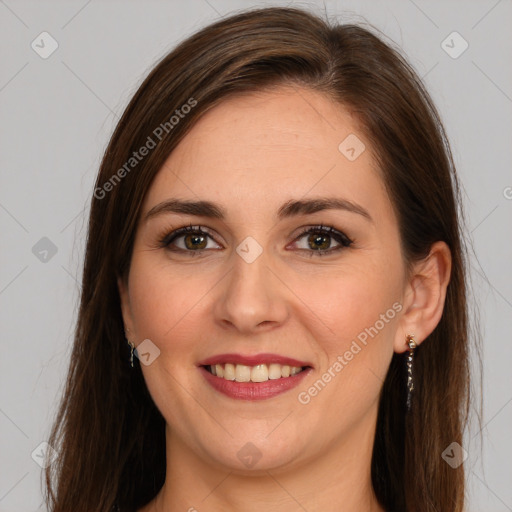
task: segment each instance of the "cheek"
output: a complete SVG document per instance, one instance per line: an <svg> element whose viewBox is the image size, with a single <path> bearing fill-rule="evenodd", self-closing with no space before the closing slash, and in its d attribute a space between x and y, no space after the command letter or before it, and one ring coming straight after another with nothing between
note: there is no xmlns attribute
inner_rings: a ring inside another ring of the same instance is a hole
<svg viewBox="0 0 512 512"><path fill-rule="evenodd" d="M163 344L170 336L177 344L182 337L177 335L178 331L189 329L194 323L194 318L201 309L201 301L212 287L214 282L204 278L200 279L192 270L192 265L189 269L181 267L179 274L170 268L168 264L159 262L153 263L150 258L138 257L134 255L130 277L130 304L135 321L138 338L148 338Z"/></svg>
<svg viewBox="0 0 512 512"><path fill-rule="evenodd" d="M164 414L166 421L177 428L183 421L189 426L193 424L192 418L201 413L193 410L195 402L190 400L190 392L183 393L183 388L193 390L195 372L189 371L195 368L195 362L202 349L201 335L204 331L204 298L215 283L214 279L201 278L195 273L182 267L179 273L170 268L169 264L161 260L153 261L141 251L140 255L134 254L129 278L130 304L135 326L135 330L138 341L149 339L159 348L160 352L157 359L149 365L141 367L147 387L158 409Z"/></svg>
<svg viewBox="0 0 512 512"><path fill-rule="evenodd" d="M366 265L362 271L352 270L336 277L331 274L317 280L314 287L309 285L307 293L307 304L328 329L321 330L329 337L333 339L333 349L340 349L342 344L357 338L359 334L363 333L376 324L378 331L391 331L387 328L395 323L399 301L401 296L401 290L398 275L390 268L387 275L376 268Z"/></svg>
<svg viewBox="0 0 512 512"><path fill-rule="evenodd" d="M316 338L316 342L323 352L319 376L322 381L328 383L325 387L319 382L315 389L311 389L311 396L318 396L317 407L330 409L333 403L347 411L353 409L354 418L363 412L378 396L393 354L393 344L397 323L402 306L400 302L401 281L399 268L388 267L387 272L383 272L381 266L368 264L359 269L352 268L348 272L336 277L330 276L317 280L318 286L309 288L308 305L315 313L322 335Z"/></svg>

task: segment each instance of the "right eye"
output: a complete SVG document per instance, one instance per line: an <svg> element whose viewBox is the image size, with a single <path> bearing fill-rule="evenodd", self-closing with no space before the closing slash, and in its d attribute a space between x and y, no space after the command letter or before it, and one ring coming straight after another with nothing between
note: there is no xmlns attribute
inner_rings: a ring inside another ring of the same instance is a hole
<svg viewBox="0 0 512 512"><path fill-rule="evenodd" d="M208 247L208 239L214 240L213 239L210 234L203 230L201 226L189 226L180 228L164 235L160 241L160 246L168 249L174 252L179 252L198 253L204 250L215 248L213 247ZM177 242L181 239L181 243Z"/></svg>

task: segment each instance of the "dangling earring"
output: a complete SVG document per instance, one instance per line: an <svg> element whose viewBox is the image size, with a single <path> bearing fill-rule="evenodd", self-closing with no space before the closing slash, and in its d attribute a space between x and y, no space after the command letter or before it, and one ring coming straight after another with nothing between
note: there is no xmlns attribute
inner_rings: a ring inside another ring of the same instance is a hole
<svg viewBox="0 0 512 512"><path fill-rule="evenodd" d="M407 411L410 411L411 407L412 393L414 389L413 370L414 349L418 346L414 340L414 335L407 335L406 340L409 347L409 350L406 361L407 371Z"/></svg>
<svg viewBox="0 0 512 512"><path fill-rule="evenodd" d="M128 327L125 332L125 334L127 341L131 348L130 360L130 364L133 369L134 365L133 362L134 352L135 346L133 342L131 342L128 338L128 334L127 334L130 330Z"/></svg>

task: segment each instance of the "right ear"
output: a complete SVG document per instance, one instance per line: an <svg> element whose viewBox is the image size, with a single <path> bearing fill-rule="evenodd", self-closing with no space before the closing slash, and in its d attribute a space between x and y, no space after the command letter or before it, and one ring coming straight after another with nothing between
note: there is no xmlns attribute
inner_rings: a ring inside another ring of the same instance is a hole
<svg viewBox="0 0 512 512"><path fill-rule="evenodd" d="M122 277L118 277L117 281L120 299L120 304L124 325L125 331L133 331L133 321L130 303L128 289L128 284L127 280L123 279Z"/></svg>

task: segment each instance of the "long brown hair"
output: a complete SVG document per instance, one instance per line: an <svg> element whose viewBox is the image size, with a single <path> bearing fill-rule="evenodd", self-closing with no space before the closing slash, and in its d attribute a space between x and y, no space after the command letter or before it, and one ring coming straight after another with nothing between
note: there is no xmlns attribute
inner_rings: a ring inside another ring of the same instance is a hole
<svg viewBox="0 0 512 512"><path fill-rule="evenodd" d="M116 503L122 508L143 506L157 494L165 479L165 423L147 390L138 361L132 370L129 364L129 349L124 334L116 277L127 277L140 208L153 179L175 146L205 112L231 95L286 84L296 87L307 87L328 95L356 115L378 159L382 176L398 218L404 259L408 264L427 255L433 242L444 240L452 253L452 273L442 317L434 332L415 351L415 396L410 414L405 411L404 355L394 354L381 394L371 470L375 494L383 507L392 512L461 512L464 504L464 464L453 469L440 455L453 441L461 444L469 409L469 362L467 312L466 257L461 229L460 194L451 153L439 115L418 76L396 48L369 29L350 24L333 25L301 9L272 7L241 12L212 24L186 39L153 68L130 102L116 128L102 160L91 205L79 311L71 360L64 395L48 442L60 453L46 472L46 501L52 512L110 511ZM144 157L131 160L144 145L149 149Z"/></svg>

